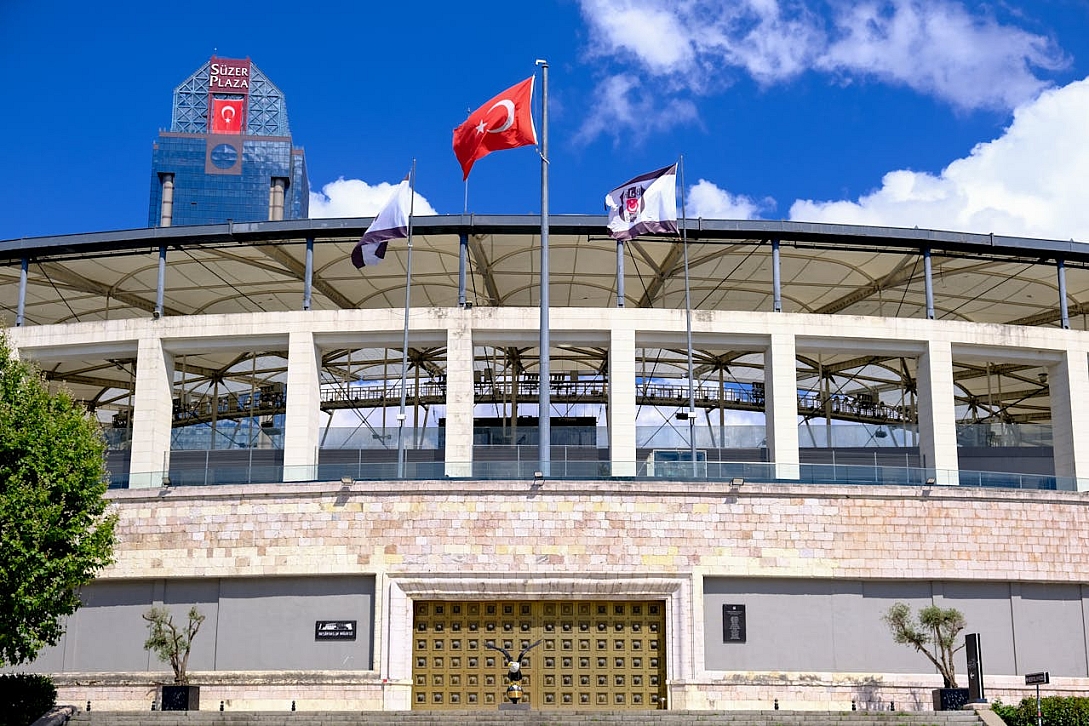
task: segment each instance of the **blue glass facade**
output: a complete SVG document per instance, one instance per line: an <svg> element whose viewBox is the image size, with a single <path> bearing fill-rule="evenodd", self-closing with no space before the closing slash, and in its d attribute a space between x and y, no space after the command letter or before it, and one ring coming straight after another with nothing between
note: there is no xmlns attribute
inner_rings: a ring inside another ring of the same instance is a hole
<svg viewBox="0 0 1089 726"><path fill-rule="evenodd" d="M154 147L149 212L149 226L159 226L163 193L162 174L173 174L173 226L219 223L229 221L263 221L269 219L270 189L274 179L285 179L283 220L307 218L309 193L303 153L292 148L290 139L239 137L225 143L205 135L176 134L163 132ZM224 173L223 166L237 173Z"/></svg>
<svg viewBox="0 0 1089 726"><path fill-rule="evenodd" d="M251 62L212 58L175 89L171 130L161 132L153 147L148 222L151 227L166 224L173 226L223 223L227 221L252 221L304 219L308 216L309 189L303 150L293 147L283 95ZM221 128L216 119L209 120L209 109L215 101L243 109L244 120L233 127ZM226 66L238 72L246 85L241 88L219 88L216 71Z"/></svg>

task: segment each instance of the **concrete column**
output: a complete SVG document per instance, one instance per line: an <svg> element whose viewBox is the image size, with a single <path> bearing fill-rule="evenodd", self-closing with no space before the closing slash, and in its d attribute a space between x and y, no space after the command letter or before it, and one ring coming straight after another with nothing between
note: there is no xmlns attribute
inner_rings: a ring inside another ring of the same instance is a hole
<svg viewBox="0 0 1089 726"><path fill-rule="evenodd" d="M160 227L170 227L172 224L172 217L174 190L174 173L160 174L161 187Z"/></svg>
<svg viewBox="0 0 1089 726"><path fill-rule="evenodd" d="M283 178L272 177L270 186L269 209L269 221L282 221L284 217L285 189L287 180Z"/></svg>
<svg viewBox="0 0 1089 726"><path fill-rule="evenodd" d="M929 341L924 353L919 357L917 379L917 403L920 453L922 468L932 471L936 484L959 484L953 371L951 345L947 342Z"/></svg>
<svg viewBox="0 0 1089 726"><path fill-rule="evenodd" d="M765 435L769 451L770 461L774 464L775 476L780 479L796 479L800 478L799 454L796 359L795 340L792 334L773 334L765 356Z"/></svg>
<svg viewBox="0 0 1089 726"><path fill-rule="evenodd" d="M448 331L447 346L446 432L444 457L446 475L452 477L468 477L472 475L473 412L474 405L473 370L472 310L462 309L456 313L454 322Z"/></svg>
<svg viewBox="0 0 1089 726"><path fill-rule="evenodd" d="M168 473L172 423L173 383L174 363L173 355L163 349L161 340L155 336L139 340L132 420L133 433L130 462L130 488L159 487Z"/></svg>
<svg viewBox="0 0 1089 726"><path fill-rule="evenodd" d="M1089 491L1089 409L1083 403L1089 400L1089 362L1085 351L1066 351L1061 361L1048 369L1048 380L1050 392L1054 464L1056 476L1078 478L1077 491Z"/></svg>
<svg viewBox="0 0 1089 726"><path fill-rule="evenodd" d="M636 386L635 329L614 329L610 332L608 414L611 472L612 476L635 476L637 471L636 452Z"/></svg>
<svg viewBox="0 0 1089 726"><path fill-rule="evenodd" d="M312 331L292 332L289 336L285 418L284 425L284 481L305 481L317 479L317 475L320 417L320 354L315 345Z"/></svg>

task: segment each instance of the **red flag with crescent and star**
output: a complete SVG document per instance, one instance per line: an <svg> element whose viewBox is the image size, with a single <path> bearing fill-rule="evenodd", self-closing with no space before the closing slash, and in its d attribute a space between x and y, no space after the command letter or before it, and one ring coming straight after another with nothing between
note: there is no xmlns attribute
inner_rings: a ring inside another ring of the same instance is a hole
<svg viewBox="0 0 1089 726"><path fill-rule="evenodd" d="M494 97L471 114L466 121L453 131L453 149L463 171L463 180L467 178L475 161L494 151L538 144L532 117L531 106L534 77L531 77Z"/></svg>
<svg viewBox="0 0 1089 726"><path fill-rule="evenodd" d="M240 99L212 99L210 119L211 133L216 134L238 134L242 132L244 112L244 101Z"/></svg>

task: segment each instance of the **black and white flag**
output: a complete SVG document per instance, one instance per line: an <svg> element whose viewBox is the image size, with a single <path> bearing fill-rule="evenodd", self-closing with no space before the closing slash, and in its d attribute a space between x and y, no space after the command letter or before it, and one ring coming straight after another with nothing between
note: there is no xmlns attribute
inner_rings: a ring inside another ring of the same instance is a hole
<svg viewBox="0 0 1089 726"><path fill-rule="evenodd" d="M641 234L676 234L678 230L677 221L676 184L677 164L633 178L608 194L605 200L609 213L608 227L613 238L624 241L632 239Z"/></svg>
<svg viewBox="0 0 1089 726"><path fill-rule="evenodd" d="M407 176L396 188L392 196L385 206L374 219L360 240L352 250L351 258L355 267L373 266L383 261L389 240L407 238L408 234L413 189Z"/></svg>

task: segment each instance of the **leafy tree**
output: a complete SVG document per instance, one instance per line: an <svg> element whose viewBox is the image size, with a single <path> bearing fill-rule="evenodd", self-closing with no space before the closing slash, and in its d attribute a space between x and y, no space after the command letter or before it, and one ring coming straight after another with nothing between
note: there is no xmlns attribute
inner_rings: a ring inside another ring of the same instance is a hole
<svg viewBox="0 0 1089 726"><path fill-rule="evenodd" d="M176 684L188 684L187 665L193 640L206 617L194 606L189 610L187 626L181 627L174 625L172 616L165 607L154 606L141 616L148 622L149 635L143 647L152 652L161 660L170 664L174 672Z"/></svg>
<svg viewBox="0 0 1089 726"><path fill-rule="evenodd" d="M911 609L906 603L897 602L883 615L883 620L889 627L896 643L909 645L925 655L934 665L943 678L945 688L957 688L954 659L954 654L965 646L963 642L959 647L955 645L958 634L967 626L962 612L953 608L944 609L934 605L920 609L917 618L913 619Z"/></svg>
<svg viewBox="0 0 1089 726"><path fill-rule="evenodd" d="M111 562L115 517L106 514L105 442L97 422L66 392L51 393L36 368L14 358L6 336L0 333L0 667L32 661L43 647L57 644L63 632L62 621L80 606L79 589L92 580L97 571Z"/></svg>
<svg viewBox="0 0 1089 726"><path fill-rule="evenodd" d="M2 674L0 678L0 726L26 726L35 722L55 706L57 693L56 688L48 677L35 674Z"/></svg>

